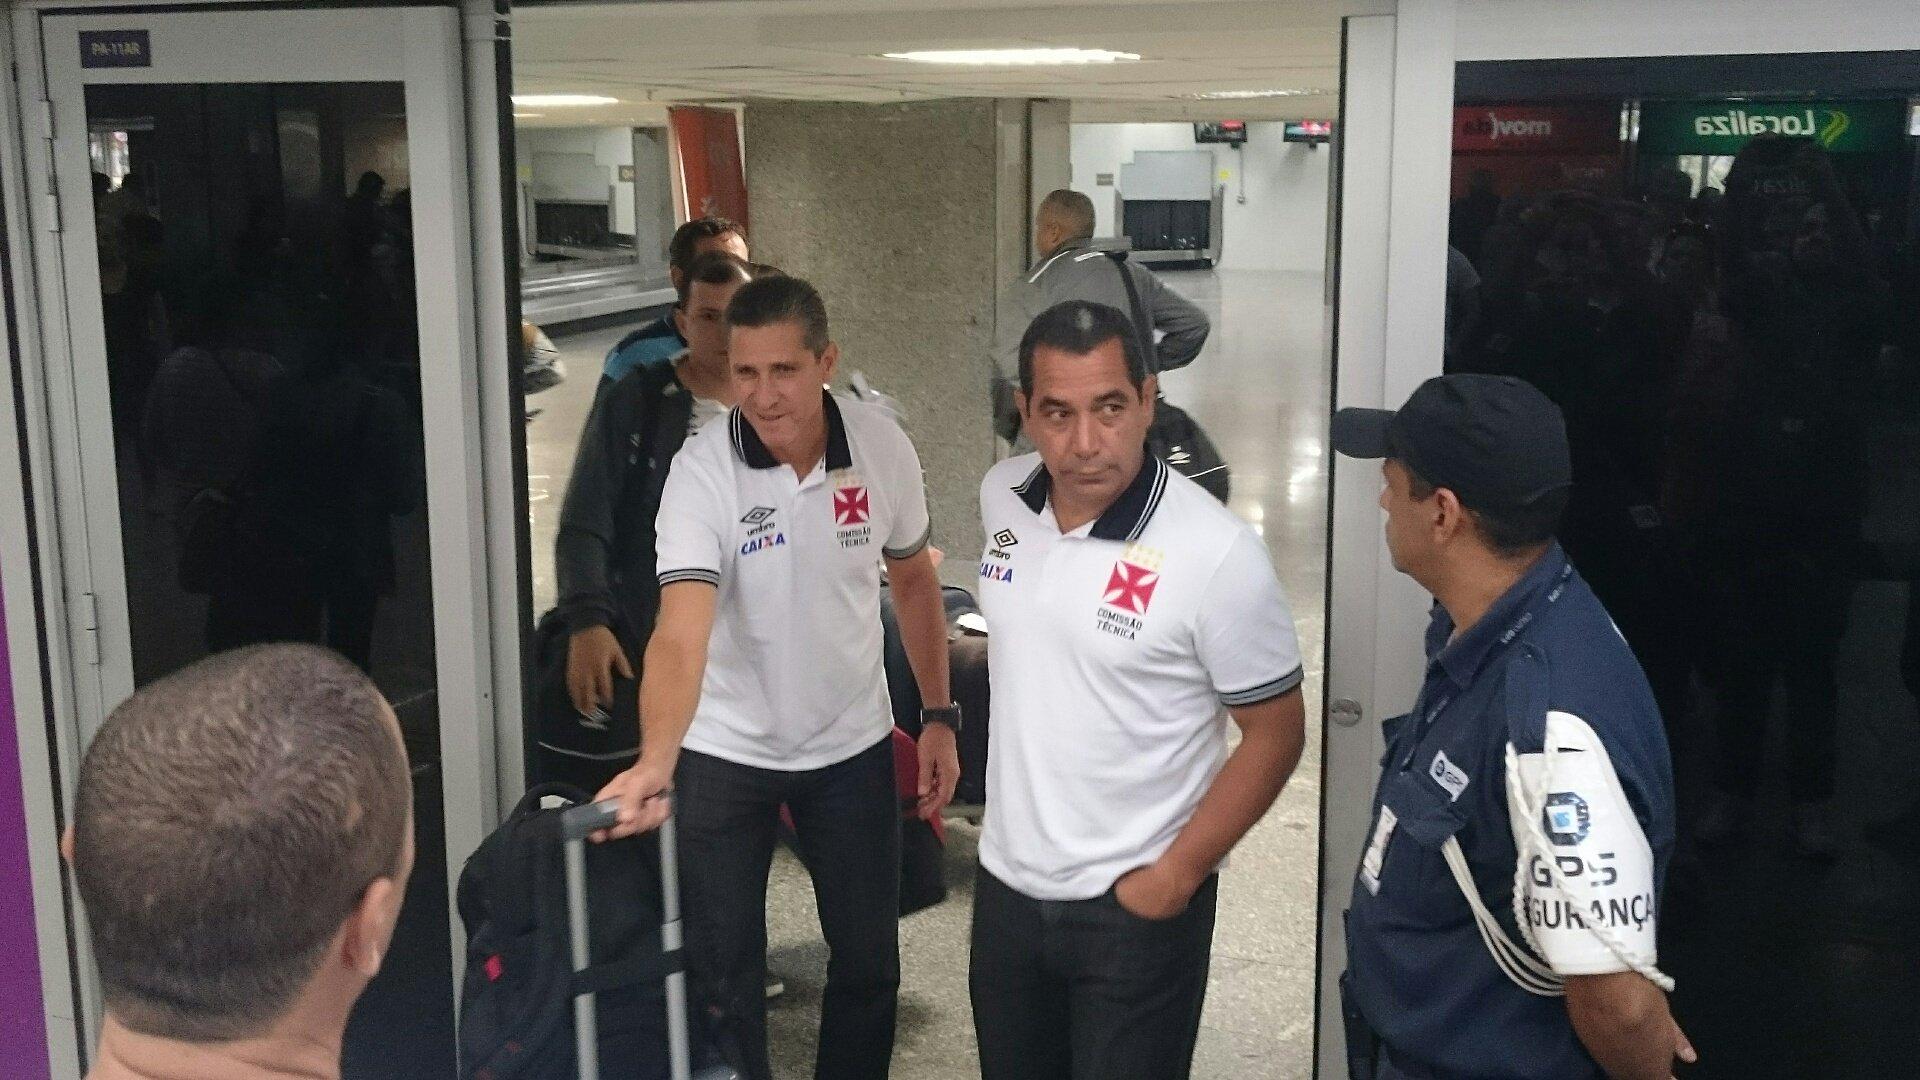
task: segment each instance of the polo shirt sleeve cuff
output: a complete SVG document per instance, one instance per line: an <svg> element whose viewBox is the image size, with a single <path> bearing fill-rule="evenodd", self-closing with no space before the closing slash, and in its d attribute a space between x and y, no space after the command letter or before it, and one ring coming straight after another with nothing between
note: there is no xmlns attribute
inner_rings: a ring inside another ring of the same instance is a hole
<svg viewBox="0 0 1920 1080"><path fill-rule="evenodd" d="M1222 704L1231 707L1247 706L1261 703L1283 695L1299 687L1303 681L1303 668L1297 667L1289 673L1276 679L1239 691L1220 692L1218 696Z"/></svg>
<svg viewBox="0 0 1920 1080"><path fill-rule="evenodd" d="M928 546L931 538L931 522L916 541L903 548L888 548L882 549L886 558L897 560L910 558L918 554Z"/></svg>
<svg viewBox="0 0 1920 1080"><path fill-rule="evenodd" d="M661 572L658 576L658 582L663 587L667 585L685 581L703 582L717 587L720 582L720 574L716 571L699 568L683 568Z"/></svg>

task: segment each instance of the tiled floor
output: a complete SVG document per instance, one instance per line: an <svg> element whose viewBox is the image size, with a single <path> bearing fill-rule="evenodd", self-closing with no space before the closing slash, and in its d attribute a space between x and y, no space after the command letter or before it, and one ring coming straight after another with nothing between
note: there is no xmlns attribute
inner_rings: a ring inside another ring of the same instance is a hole
<svg viewBox="0 0 1920 1080"><path fill-rule="evenodd" d="M1168 273L1168 282L1211 313L1215 328L1204 353L1189 369L1168 375L1166 393L1204 426L1234 469L1232 506L1264 535L1293 605L1307 662L1307 715L1319 716L1322 673L1326 510L1325 442L1329 384L1319 275L1247 272ZM1311 1061L1320 764L1318 731L1311 729L1306 756L1278 805L1238 848L1223 878L1212 979L1194 1076L1206 1080L1306 1078ZM959 1080L978 1076L966 979L967 935L977 830L961 823L951 831L948 860L952 899L911 918L902 927L903 979L900 1031L893 1075L899 1080ZM769 900L771 964L787 983L787 994L773 1005L770 1024L776 1072L784 1080L810 1077L825 961L808 880L797 862L783 853L775 867ZM542 411L529 428L536 608L550 606L553 531L576 434L589 406L601 356L627 331L624 326L556 339L571 372L567 383L532 400Z"/></svg>

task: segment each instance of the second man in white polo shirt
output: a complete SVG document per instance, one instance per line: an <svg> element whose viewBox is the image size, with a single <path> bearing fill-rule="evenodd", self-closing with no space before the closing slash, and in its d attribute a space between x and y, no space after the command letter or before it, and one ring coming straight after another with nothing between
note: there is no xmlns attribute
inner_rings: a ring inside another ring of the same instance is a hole
<svg viewBox="0 0 1920 1080"><path fill-rule="evenodd" d="M952 796L959 768L949 687L945 616L928 542L930 526L917 453L890 415L874 406L836 399L822 390L838 359L819 294L803 280L776 276L742 286L728 307L729 361L737 407L693 436L673 462L656 527L661 610L643 668L641 760L600 793L623 801L616 837L659 826L672 788L678 816L693 994L742 1052L748 1080L769 1080L765 1008L765 896L780 806L791 811L830 953L816 1070L819 1080L879 1080L888 1074L894 1039L898 982L899 823L879 612L880 567L884 559L906 649L928 710L920 747L922 817L932 817Z"/></svg>
<svg viewBox="0 0 1920 1080"><path fill-rule="evenodd" d="M1004 461L987 474L980 493L987 546L980 569L981 604L989 624L993 716L971 954L971 991L984 1080L1178 1080L1189 1075L1208 975L1219 865L1271 805L1299 760L1304 738L1300 656L1291 615L1259 536L1202 489L1143 449L1157 389L1127 315L1103 305L1071 300L1046 310L1029 327L1019 351L1021 425L1040 452ZM1231 753L1222 705L1243 736Z"/></svg>

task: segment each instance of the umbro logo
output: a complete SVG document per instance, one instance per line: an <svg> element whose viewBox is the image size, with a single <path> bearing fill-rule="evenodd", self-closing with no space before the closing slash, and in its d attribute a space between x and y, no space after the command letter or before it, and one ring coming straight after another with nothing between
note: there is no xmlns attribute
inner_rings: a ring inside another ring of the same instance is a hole
<svg viewBox="0 0 1920 1080"><path fill-rule="evenodd" d="M1001 548L1009 548L1017 544L1017 536L1009 529L1002 529L994 534L992 539L995 546Z"/></svg>
<svg viewBox="0 0 1920 1080"><path fill-rule="evenodd" d="M743 524L754 525L761 524L776 512L774 508L756 506L740 518Z"/></svg>

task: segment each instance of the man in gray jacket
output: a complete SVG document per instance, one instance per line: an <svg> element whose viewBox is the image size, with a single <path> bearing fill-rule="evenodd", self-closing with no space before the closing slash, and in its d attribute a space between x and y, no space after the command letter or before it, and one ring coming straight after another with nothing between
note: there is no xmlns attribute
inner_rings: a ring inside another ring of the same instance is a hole
<svg viewBox="0 0 1920 1080"><path fill-rule="evenodd" d="M1135 317L1123 275L1130 276L1145 315L1159 335L1158 343L1148 342L1156 373L1183 367L1199 354L1210 332L1210 323L1204 312L1168 287L1147 268L1092 246L1096 215L1090 197L1069 189L1058 189L1046 195L1035 217L1035 245L1041 261L1002 298L994 354L993 403L996 430L1010 442L1017 435L1019 420L1011 391L1018 386L1018 344L1034 318L1060 302L1075 300L1104 304Z"/></svg>

